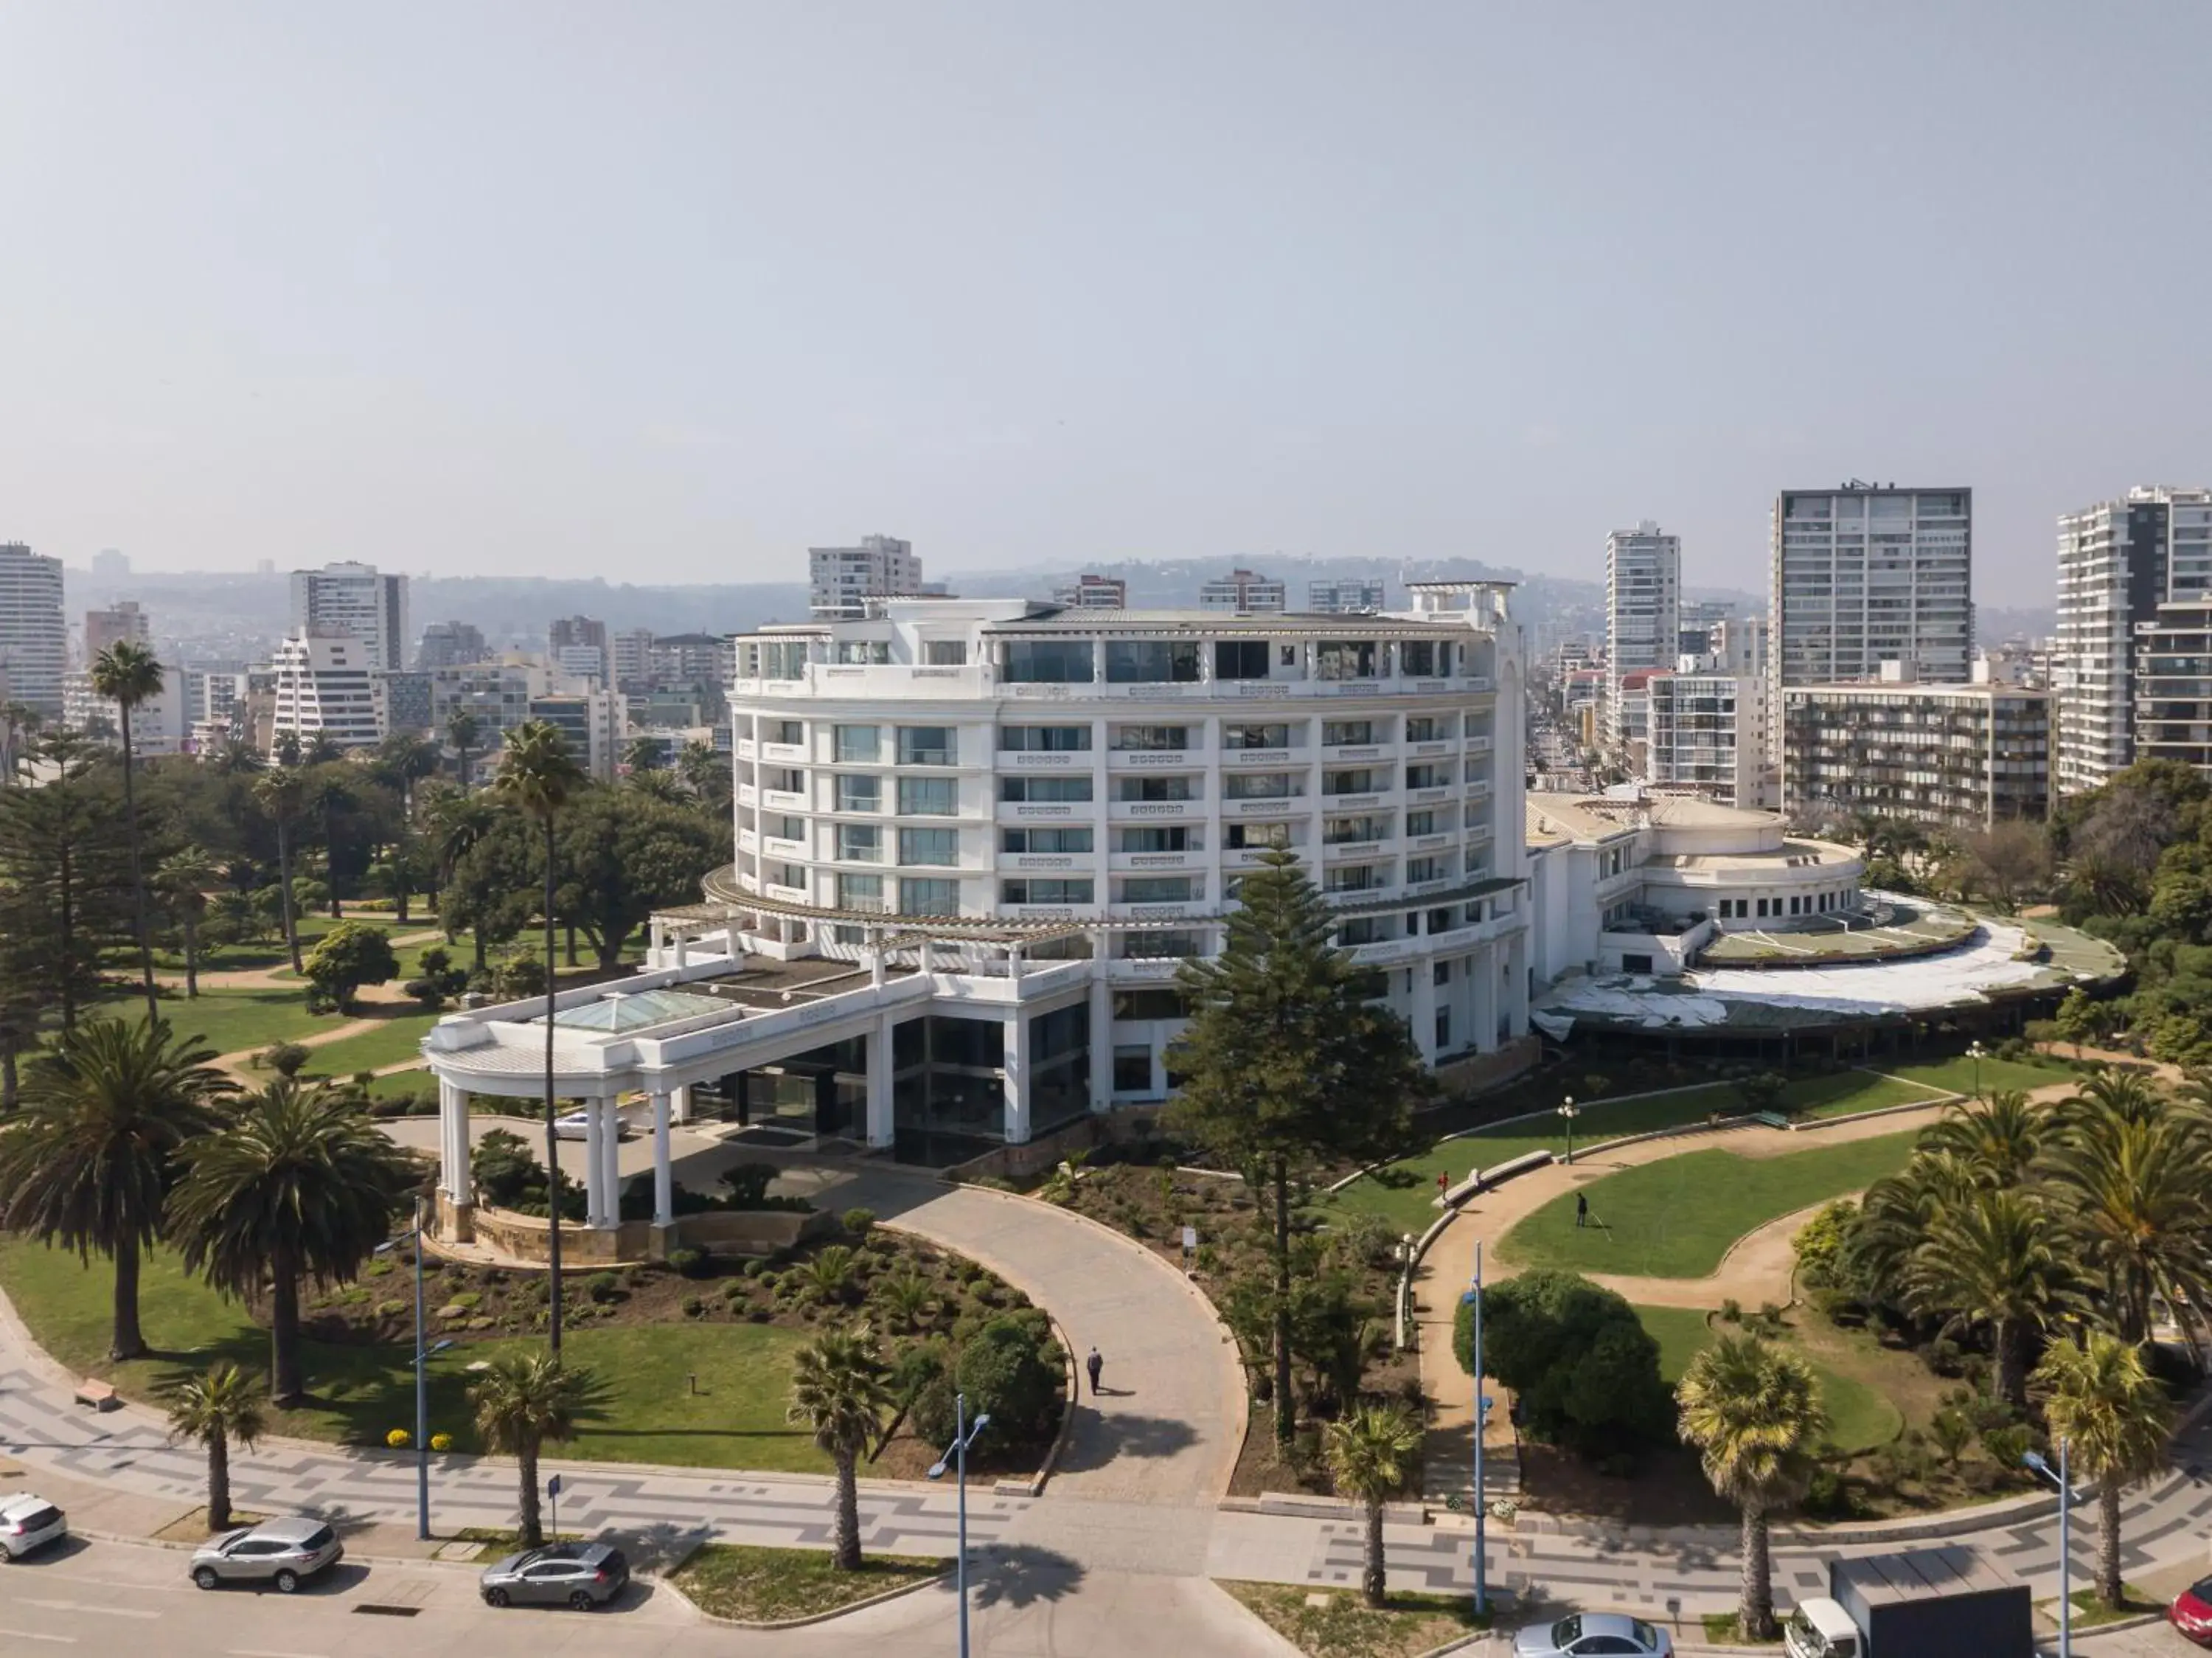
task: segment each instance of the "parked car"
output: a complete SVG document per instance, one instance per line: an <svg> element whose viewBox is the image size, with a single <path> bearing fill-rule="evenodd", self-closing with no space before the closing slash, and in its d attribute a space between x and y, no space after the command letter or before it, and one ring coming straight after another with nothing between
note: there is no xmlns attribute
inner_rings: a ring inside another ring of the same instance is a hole
<svg viewBox="0 0 2212 1658"><path fill-rule="evenodd" d="M1617 1655L1619 1658L1672 1658L1674 1649L1668 1632L1644 1621L1618 1613L1572 1613L1547 1624L1525 1626L1516 1634L1513 1650L1516 1658L1596 1658L1600 1655Z"/></svg>
<svg viewBox="0 0 2212 1658"><path fill-rule="evenodd" d="M2195 1582L2175 1597L2168 1608L2167 1619L2179 1633L2199 1646L2212 1646L2212 1577Z"/></svg>
<svg viewBox="0 0 2212 1658"><path fill-rule="evenodd" d="M292 1594L305 1582L335 1564L343 1556L343 1547L329 1524L313 1517L292 1516L270 1519L254 1526L235 1529L206 1543L191 1556L191 1577L201 1589L210 1590L225 1582L270 1582L282 1594Z"/></svg>
<svg viewBox="0 0 2212 1658"><path fill-rule="evenodd" d="M68 1536L66 1516L58 1507L33 1494L27 1492L0 1497L0 1559L12 1562L35 1550Z"/></svg>
<svg viewBox="0 0 2212 1658"><path fill-rule="evenodd" d="M480 1591L486 1604L497 1607L524 1604L564 1605L580 1611L591 1611L617 1597L629 1581L629 1564L621 1550L602 1543L558 1544L508 1556L485 1570L480 1577Z"/></svg>

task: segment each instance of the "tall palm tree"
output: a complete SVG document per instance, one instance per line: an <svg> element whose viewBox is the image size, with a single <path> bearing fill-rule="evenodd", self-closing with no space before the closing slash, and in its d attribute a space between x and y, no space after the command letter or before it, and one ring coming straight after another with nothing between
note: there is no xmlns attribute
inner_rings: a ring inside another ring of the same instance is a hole
<svg viewBox="0 0 2212 1658"><path fill-rule="evenodd" d="M2161 1105L2156 1116L2128 1115L2106 1105L2085 1102L2071 1110L2046 1160L2047 1188L2094 1288L2103 1320L2127 1342L2140 1345L2150 1339L2153 1299L2163 1298L2193 1339L2203 1334L2203 1309L2212 1306L2212 1156L2207 1156L2203 1124L2192 1114Z"/></svg>
<svg viewBox="0 0 2212 1658"><path fill-rule="evenodd" d="M145 885L142 869L141 838L136 809L132 722L136 710L162 690L165 669L150 649L124 640L100 652L92 665L89 676L94 692L118 705L123 755L125 819L135 909L135 923L149 1021L159 1019L152 959Z"/></svg>
<svg viewBox="0 0 2212 1658"><path fill-rule="evenodd" d="M232 1440L249 1453L254 1448L266 1426L261 1400L254 1382L234 1363L225 1362L179 1384L171 1395L168 1419L171 1441L195 1441L204 1446L208 1460L207 1527L212 1534L231 1527L229 1453Z"/></svg>
<svg viewBox="0 0 2212 1658"><path fill-rule="evenodd" d="M167 907L176 918L183 936L186 999L197 998L198 994L199 929L209 906L209 893L221 883L222 872L205 849L190 844L162 861L155 872L155 881Z"/></svg>
<svg viewBox="0 0 2212 1658"><path fill-rule="evenodd" d="M185 1172L170 1198L169 1224L185 1265L230 1295L252 1295L267 1283L270 1306L270 1396L281 1405L295 1402L306 1393L299 1356L299 1293L302 1278L325 1283L353 1278L377 1244L386 1239L418 1173L405 1155L369 1120L358 1100L325 1083L307 1087L288 1076L244 1099L218 1131L188 1143L179 1154Z"/></svg>
<svg viewBox="0 0 2212 1658"><path fill-rule="evenodd" d="M531 721L511 731L494 789L499 797L542 826L544 868L543 904L545 984L544 1020L544 1059L543 1108L549 1191L557 1187L558 1149L555 1073L556 823L568 800L585 785L585 773L569 753L564 735L550 722ZM553 1353L559 1353L562 1332L562 1276L561 1225L556 1205L549 1220L549 1339Z"/></svg>
<svg viewBox="0 0 2212 1658"><path fill-rule="evenodd" d="M305 783L296 766L284 765L258 776L252 787L255 802L274 823L277 841L283 930L292 969L296 973L303 970L294 899L292 830L301 814L305 800Z"/></svg>
<svg viewBox="0 0 2212 1658"><path fill-rule="evenodd" d="M880 1432L884 1417L894 1403L889 1382L890 1373L865 1325L847 1330L828 1332L795 1354L788 1419L809 1427L818 1447L832 1457L836 1471L836 1509L832 1561L839 1570L857 1570L861 1564L856 1482L857 1460Z"/></svg>
<svg viewBox="0 0 2212 1658"><path fill-rule="evenodd" d="M342 762L319 764L305 778L303 808L320 817L323 831L325 871L327 877L329 912L332 919L343 919L343 914L338 887L337 827L341 815L357 803L350 769Z"/></svg>
<svg viewBox="0 0 2212 1658"><path fill-rule="evenodd" d="M1704 1472L1717 1494L1739 1504L1742 1519L1740 1631L1747 1640L1774 1640L1778 1632L1772 1602L1768 1528L1769 1514L1802 1495L1814 1468L1814 1448L1828 1427L1814 1371L1802 1357L1745 1335L1723 1337L1692 1358L1677 1387L1680 1437L1699 1450Z"/></svg>
<svg viewBox="0 0 2212 1658"><path fill-rule="evenodd" d="M2082 1088L2062 1104L2062 1114L2069 1119L2102 1113L2136 1121L2153 1121L2163 1113L2166 1105L2158 1088L2142 1073L2106 1066L2090 1077Z"/></svg>
<svg viewBox="0 0 2212 1658"><path fill-rule="evenodd" d="M579 1427L600 1415L603 1393L597 1379L586 1368L565 1366L556 1353L515 1350L494 1359L469 1390L477 1429L488 1448L514 1455L518 1461L520 1539L525 1547L536 1548L544 1542L539 1501L538 1459L544 1445L573 1440Z"/></svg>
<svg viewBox="0 0 2212 1658"><path fill-rule="evenodd" d="M1383 1521L1384 1503L1403 1494L1414 1482L1421 1467L1424 1436L1422 1426L1403 1405L1366 1405L1325 1426L1322 1445L1338 1492L1364 1503L1365 1518L1365 1551L1361 1588L1367 1605L1379 1608L1384 1605L1387 1589Z"/></svg>
<svg viewBox="0 0 2212 1658"><path fill-rule="evenodd" d="M193 1039L173 1039L166 1021L126 1025L116 1020L90 1020L61 1033L54 1046L27 1067L20 1118L0 1140L0 1212L10 1230L73 1249L86 1261L94 1252L112 1260L114 1271L110 1358L125 1361L146 1354L137 1306L142 1251L161 1237L176 1154L210 1132L218 1119L213 1103L234 1086L210 1064L216 1056Z"/></svg>
<svg viewBox="0 0 2212 1658"><path fill-rule="evenodd" d="M2021 1091L1994 1090L1986 1101L1954 1101L1918 1141L1915 1150L1928 1154L1950 1152L1975 1171L1980 1184L1994 1186L2014 1186L2026 1178L2045 1139L2045 1119Z"/></svg>
<svg viewBox="0 0 2212 1658"><path fill-rule="evenodd" d="M1944 1315L1951 1326L1989 1326L1994 1350L1996 1392L2006 1401L2023 1410L2027 1405L2025 1348L2027 1337L2068 1303L2074 1280L2057 1228L2045 1206L2030 1193L2007 1189L1977 1191L1966 1201L1939 1210L1899 1277L1907 1305L1917 1313Z"/></svg>
<svg viewBox="0 0 2212 1658"><path fill-rule="evenodd" d="M2104 1332L2090 1332L2083 1340L2064 1338L2050 1347L2034 1375L2045 1395L2045 1418L2052 1436L2066 1441L2069 1472L2077 1470L2098 1482L2099 1523L2096 1589L2105 1606L2116 1611L2123 1605L2120 1557L2122 1496L2126 1488L2164 1468L2172 1411L2165 1393L2146 1369L2139 1349Z"/></svg>
<svg viewBox="0 0 2212 1658"><path fill-rule="evenodd" d="M482 727L477 716L465 707L456 707L449 713L445 728L445 741L457 751L458 759L456 774L460 789L466 790L470 782L470 755L482 740Z"/></svg>

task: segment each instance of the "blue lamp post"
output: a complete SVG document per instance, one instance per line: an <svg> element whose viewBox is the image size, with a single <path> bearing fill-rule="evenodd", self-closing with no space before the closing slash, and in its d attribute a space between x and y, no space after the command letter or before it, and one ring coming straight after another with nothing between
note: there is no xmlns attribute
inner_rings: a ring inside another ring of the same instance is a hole
<svg viewBox="0 0 2212 1658"><path fill-rule="evenodd" d="M969 1648L965 1487L967 1452L990 1422L988 1413L979 1414L971 1425L966 1418L964 1393L956 1394L956 1439L942 1457L927 1472L931 1480L941 1479L950 1466L957 1468L957 1557L956 1579L958 1600L958 1633L960 1658L969 1658Z"/></svg>
<svg viewBox="0 0 2212 1658"><path fill-rule="evenodd" d="M2023 1458L2024 1466L2056 1484L2059 1492L2060 1545L2059 1658L2071 1658L2070 1542L2070 1509L2072 1496L2068 1471L2069 1443L2063 1436L2058 1441L2058 1464L2055 1471L2045 1458L2031 1449Z"/></svg>
<svg viewBox="0 0 2212 1658"><path fill-rule="evenodd" d="M1474 1564L1474 1610L1478 1618L1486 1616L1486 1491L1485 1478L1485 1431L1490 1400L1482 1392L1484 1375L1483 1302L1483 1243L1477 1240L1472 1285L1462 1299L1473 1308L1473 1381L1475 1392L1474 1437L1473 1503L1475 1523Z"/></svg>
<svg viewBox="0 0 2212 1658"><path fill-rule="evenodd" d="M427 1402L427 1358L453 1345L449 1339L425 1346L422 1203L419 1194L415 1201L414 1227L375 1247L374 1253L386 1255L402 1244L412 1244L414 1262L414 1290L416 1424L415 1442L417 1454L418 1539L426 1540L430 1538L428 1458L429 1454Z"/></svg>

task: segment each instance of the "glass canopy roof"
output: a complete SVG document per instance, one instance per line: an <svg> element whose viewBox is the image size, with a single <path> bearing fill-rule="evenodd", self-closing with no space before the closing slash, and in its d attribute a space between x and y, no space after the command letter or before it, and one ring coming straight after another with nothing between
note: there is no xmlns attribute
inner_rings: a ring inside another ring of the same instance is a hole
<svg viewBox="0 0 2212 1658"><path fill-rule="evenodd" d="M562 1028L612 1033L628 1032L706 1014L732 1011L731 1003L711 995L665 989L609 995L602 999L556 1012L554 1022Z"/></svg>

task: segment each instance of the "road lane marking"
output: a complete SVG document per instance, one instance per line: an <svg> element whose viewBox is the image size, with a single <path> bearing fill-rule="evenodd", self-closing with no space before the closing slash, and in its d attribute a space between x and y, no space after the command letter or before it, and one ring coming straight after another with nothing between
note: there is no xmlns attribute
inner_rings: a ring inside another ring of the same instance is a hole
<svg viewBox="0 0 2212 1658"><path fill-rule="evenodd" d="M265 1649L230 1649L228 1658L322 1658L321 1655L290 1652Z"/></svg>
<svg viewBox="0 0 2212 1658"><path fill-rule="evenodd" d="M77 1637L15 1630L0 1626L0 1637L28 1640L52 1643L76 1644Z"/></svg>
<svg viewBox="0 0 2212 1658"><path fill-rule="evenodd" d="M153 1611L81 1603L64 1600L50 1600L21 1597L21 1604L66 1612L88 1613L147 1620L154 1619L161 1615Z"/></svg>

